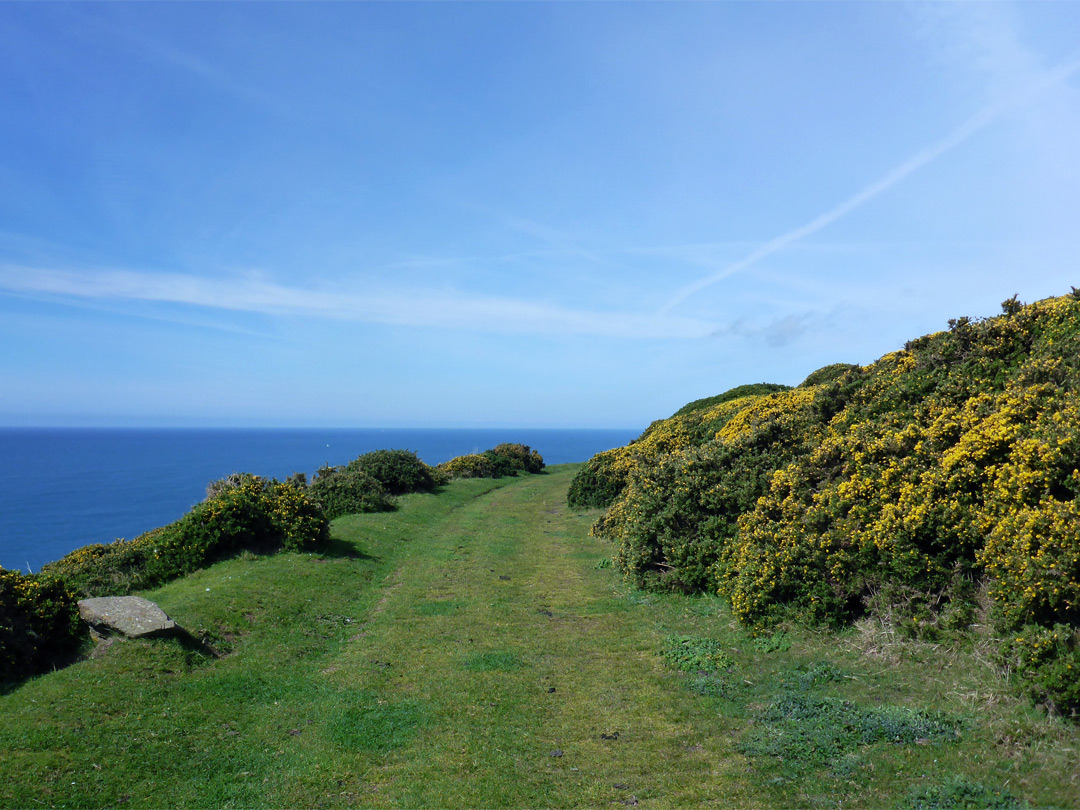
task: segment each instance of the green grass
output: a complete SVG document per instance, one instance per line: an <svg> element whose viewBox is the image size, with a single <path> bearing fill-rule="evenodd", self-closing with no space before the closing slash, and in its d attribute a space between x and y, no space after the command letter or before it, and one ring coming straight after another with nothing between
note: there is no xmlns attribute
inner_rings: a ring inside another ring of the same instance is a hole
<svg viewBox="0 0 1080 810"><path fill-rule="evenodd" d="M864 624L838 635L788 625L758 638L743 632L718 598L646 594L627 588L608 564L611 549L587 533L597 513L567 509L564 496L574 467L554 467L546 475L455 481L438 494L405 496L397 513L350 516L335 520L330 554L243 555L146 594L206 645L174 640L114 642L69 668L30 680L0 698L0 807L622 807L1021 807L1080 807L1080 733L1070 721L1046 717L1015 698L974 635L947 646L898 641L884 629Z"/></svg>

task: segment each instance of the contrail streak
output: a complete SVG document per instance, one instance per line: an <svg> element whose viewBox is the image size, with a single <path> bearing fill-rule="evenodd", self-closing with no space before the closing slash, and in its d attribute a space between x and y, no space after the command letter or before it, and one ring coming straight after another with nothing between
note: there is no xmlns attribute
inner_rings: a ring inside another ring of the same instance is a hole
<svg viewBox="0 0 1080 810"><path fill-rule="evenodd" d="M1080 58L1068 62L1046 74L1043 79L1006 98L975 113L945 138L923 149L876 181L842 203L805 224L769 241L742 259L677 291L660 310L658 314L665 315L694 294L753 265L793 243L822 229L873 199L921 168L965 141L1007 111L1029 99L1033 94L1064 81L1080 69Z"/></svg>

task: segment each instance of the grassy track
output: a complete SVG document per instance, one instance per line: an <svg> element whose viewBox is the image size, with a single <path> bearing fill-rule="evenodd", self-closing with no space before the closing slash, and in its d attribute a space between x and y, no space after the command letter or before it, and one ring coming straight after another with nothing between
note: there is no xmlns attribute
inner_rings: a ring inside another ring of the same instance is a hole
<svg viewBox="0 0 1080 810"><path fill-rule="evenodd" d="M286 554L229 560L146 595L221 654L178 640L116 643L68 669L30 681L0 697L0 807L613 807L920 806L952 806L1080 806L1079 736L1074 725L1042 717L1007 694L975 642L963 649L898 644L865 626L840 636L792 631L766 639L749 639L716 599L647 595L626 590L604 559L609 550L587 532L595 515L566 510L565 492L574 468L558 466L545 475L498 481L457 481L438 495L408 495L398 513L348 517L334 523L335 548L327 555ZM701 638L714 642L712 664L698 653ZM661 654L673 636L681 638L677 656Z"/></svg>

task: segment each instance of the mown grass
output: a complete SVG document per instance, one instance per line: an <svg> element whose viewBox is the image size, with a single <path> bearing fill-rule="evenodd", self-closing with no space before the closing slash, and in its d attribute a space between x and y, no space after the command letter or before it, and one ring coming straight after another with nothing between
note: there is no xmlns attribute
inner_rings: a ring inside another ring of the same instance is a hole
<svg viewBox="0 0 1080 810"><path fill-rule="evenodd" d="M626 587L608 564L611 548L587 534L596 514L566 508L565 495L573 467L555 467L545 476L455 481L439 494L406 496L398 513L344 517L334 523L334 548L327 554L243 555L146 594L191 632L195 639L115 643L67 669L30 680L0 698L0 806L27 807L619 807L957 807L1080 806L1079 734L1074 723L1045 716L1014 697L974 636L944 646L901 642L882 627L863 625L839 635L786 626L759 638L744 633L718 599L642 593Z"/></svg>

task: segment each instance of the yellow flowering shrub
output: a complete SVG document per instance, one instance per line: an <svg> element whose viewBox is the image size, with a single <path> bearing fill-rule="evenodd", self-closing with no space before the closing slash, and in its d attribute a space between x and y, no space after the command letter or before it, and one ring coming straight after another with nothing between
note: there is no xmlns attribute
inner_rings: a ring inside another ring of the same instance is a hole
<svg viewBox="0 0 1080 810"><path fill-rule="evenodd" d="M845 622L873 608L905 614L912 632L922 634L965 625L972 616L971 596L977 582L987 581L997 627L1014 631L1003 649L1034 696L1076 708L1080 693L1064 686L1080 645L1076 633L1080 615L1080 291L1073 294L1026 305L1006 300L1000 317L950 320L949 330L921 337L867 367L826 367L791 392L724 401L723 415L703 408L652 425L639 441L596 458L581 474L594 477L585 491L605 491L615 502L593 531L615 541L616 561L630 579L645 587L714 588L729 599L735 615L750 626L761 626L790 611L816 622ZM706 424L714 434L698 440Z"/></svg>
<svg viewBox="0 0 1080 810"><path fill-rule="evenodd" d="M653 422L642 435L626 446L597 454L586 463L572 481L568 493L568 503L572 506L609 506L628 485L632 471L649 465L667 455L705 444L714 440L717 432L749 402L773 392L787 390L785 386L773 384L755 384L738 387L716 397L706 398L689 404L669 418Z"/></svg>
<svg viewBox="0 0 1080 810"><path fill-rule="evenodd" d="M665 454L647 464L644 458L629 472L628 483L607 515L596 526L593 533L610 538L617 545L613 561L638 585L691 592L713 587L716 574L714 566L735 535L737 517L751 507L766 488L772 472L799 454L807 452L819 440L822 429L819 416L813 407L816 387L785 390L764 396L738 398L703 411L712 426L721 425L708 442Z"/></svg>
<svg viewBox="0 0 1080 810"><path fill-rule="evenodd" d="M114 595L154 586L191 572L216 560L244 549L266 552L281 550L299 551L316 549L328 540L328 521L322 510L301 485L246 474L238 476L226 486L215 488L216 494L197 505L178 521L146 533L134 539L83 547L42 568L43 575L62 580L75 592L88 596Z"/></svg>
<svg viewBox="0 0 1080 810"><path fill-rule="evenodd" d="M0 683L9 683L23 677L47 670L71 657L78 648L80 636L80 621L74 596L60 581L39 576L25 576L17 572L0 568Z"/></svg>
<svg viewBox="0 0 1080 810"><path fill-rule="evenodd" d="M536 474L542 472L546 465L540 453L526 445L511 443L502 443L489 450L479 453L455 457L438 465L436 469L448 478L496 478L516 475L520 472Z"/></svg>

